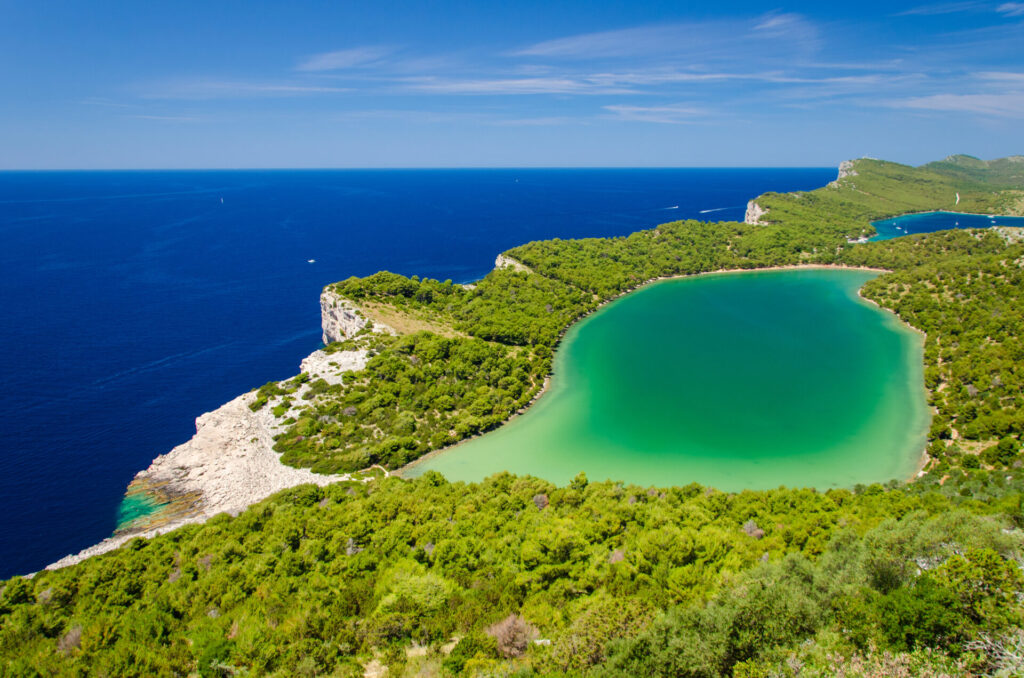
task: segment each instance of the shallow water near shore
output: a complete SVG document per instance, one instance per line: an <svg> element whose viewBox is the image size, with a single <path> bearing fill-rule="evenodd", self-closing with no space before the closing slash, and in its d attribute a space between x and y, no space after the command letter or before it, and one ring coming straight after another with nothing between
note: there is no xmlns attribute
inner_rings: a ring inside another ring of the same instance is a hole
<svg viewBox="0 0 1024 678"><path fill-rule="evenodd" d="M500 471L535 475L563 485L581 470L592 480L611 478L644 485L668 486L697 482L726 490L759 489L780 486L842 487L911 476L921 456L929 420L922 375L923 338L892 315L859 298L856 291L877 273L865 271L809 269L719 274L658 282L615 301L571 328L557 352L551 389L527 412L500 429L426 459L405 472L412 477L434 469L452 480L477 480Z"/></svg>
<svg viewBox="0 0 1024 678"><path fill-rule="evenodd" d="M141 492L125 494L118 509L117 529L124 529L135 526L150 517L157 514L166 504L159 502L148 494Z"/></svg>

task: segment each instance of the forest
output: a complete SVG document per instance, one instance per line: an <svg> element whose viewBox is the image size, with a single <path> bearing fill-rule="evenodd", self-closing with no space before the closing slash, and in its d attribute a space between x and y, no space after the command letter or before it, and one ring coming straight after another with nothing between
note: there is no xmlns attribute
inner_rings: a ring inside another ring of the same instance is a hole
<svg viewBox="0 0 1024 678"><path fill-rule="evenodd" d="M566 487L502 473L475 484L450 483L438 474L299 487L275 495L234 517L223 515L64 568L0 582L0 674L15 676L85 675L466 676L1009 676L1024 673L1024 477L1020 435L1024 433L1023 244L1005 231L949 231L867 243L852 242L871 232L870 219L926 209L949 209L956 192L972 210L996 209L1022 187L1012 164L953 159L917 169L870 159L854 162L855 174L814 192L758 197L768 211L763 224L675 222L620 238L537 241L506 252L522 269L499 268L471 287L383 272L334 284L333 290L356 305L376 304L447 328L389 336L366 331L324 350L364 348L372 353L365 370L346 374L343 384L314 383L293 403L304 376L260 388L253 408L270 407L287 426L276 442L283 462L328 474L380 464L393 470L427 452L499 425L538 394L564 328L602 303L656 278L716 270L811 263L874 267L889 271L868 282L861 293L925 334L925 386L934 412L924 473L914 481L820 491L796 488L725 493L703 486L648 488L578 476Z"/></svg>
<svg viewBox="0 0 1024 678"><path fill-rule="evenodd" d="M376 463L395 470L427 453L499 426L539 394L559 340L570 324L605 302L657 278L721 270L807 264L862 266L892 271L870 282L861 293L927 334L926 370L930 404L937 409L929 449L936 471L981 461L990 467L995 452L975 453L1024 431L1021 362L1021 297L1023 245L995 231L956 231L867 243L851 243L872 229L869 220L904 212L951 206L958 192L969 209L987 209L999 203L1002 193L974 178L966 181L930 170L863 159L855 164L857 174L813 192L762 196L757 201L770 208L764 225L678 221L623 237L531 242L506 252L526 270L499 267L471 287L385 272L335 283L332 291L353 303L382 305L400 314L419 315L448 330L444 338L429 332L395 338L365 332L344 347L370 346L375 355L365 371L341 386L318 385L299 403L271 384L261 393L260 406L268 402L288 429L275 443L284 463L327 473L354 471ZM1000 188L1013 178L1003 171L994 180Z"/></svg>

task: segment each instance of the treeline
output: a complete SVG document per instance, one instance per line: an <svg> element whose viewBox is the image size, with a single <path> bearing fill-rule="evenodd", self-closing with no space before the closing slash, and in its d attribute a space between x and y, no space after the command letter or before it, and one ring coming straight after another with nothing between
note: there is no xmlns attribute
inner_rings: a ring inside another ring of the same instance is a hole
<svg viewBox="0 0 1024 678"><path fill-rule="evenodd" d="M881 161L861 160L853 165L857 174L815 191L758 198L769 209L767 225L678 221L623 237L537 241L513 249L506 253L530 270L497 269L471 287L383 272L334 284L333 291L355 303L379 303L400 313L418 314L452 329L454 336L439 343L427 337L398 341L374 339L375 359L343 386L316 385L302 402L263 390L258 403L273 402L290 429L276 442L284 462L327 473L356 470L371 462L396 468L426 453L499 425L536 395L550 367L550 355L565 328L600 304L651 279L712 271L816 263L874 267L893 270L866 285L863 294L928 334L925 358L928 389L938 413L929 446L941 472L951 465L1005 466L1016 462L1024 408L1020 400L1024 377L1018 368L1021 334L1019 303L1021 245L1011 247L995 232L952 231L864 244L848 242L871 229L867 220L898 212L947 207L959 189L963 206L980 205L994 195L981 183ZM988 443L991 452L954 445L950 441L959 436ZM484 366L465 370L466 356L478 356Z"/></svg>
<svg viewBox="0 0 1024 678"><path fill-rule="evenodd" d="M778 490L724 494L698 485L653 490L614 482L588 483L583 475L562 489L535 478L499 474L479 484L448 483L434 472L419 479L299 487L279 494L232 519L226 515L87 560L74 567L5 581L0 594L0 673L11 676L64 675L359 675L373 659L390 667L390 675L647 675L684 676L761 675L793 653L809 653L809 641L827 649L820 658L879 651L916 654L933 647L932 661L979 667L990 660L969 650L981 638L1003 639L1020 623L1020 578L1022 480L975 471L962 483L885 490L877 485L850 491ZM962 496L968 487L988 501Z"/></svg>
<svg viewBox="0 0 1024 678"><path fill-rule="evenodd" d="M493 271L471 288L430 279L409 278L388 272L382 272L363 278L354 277L330 286L339 295L357 303L369 300L381 302L400 310L429 311L436 320L447 323L454 329L488 341L514 345L554 345L563 328L582 313L596 306L593 296L549 278L506 269Z"/></svg>
<svg viewBox="0 0 1024 678"><path fill-rule="evenodd" d="M543 347L513 347L473 338L446 338L420 331L414 335L375 337L374 354L363 371L347 374L343 384L332 385L321 379L312 382L300 401L284 395L274 414L289 415L287 430L274 444L284 464L310 467L314 472L331 473L358 470L377 464L396 469L432 449L437 449L498 426L537 395L550 368L550 351Z"/></svg>
<svg viewBox="0 0 1024 678"><path fill-rule="evenodd" d="M769 211L763 220L771 224L817 232L871 234L875 231L869 222L906 213L945 210L980 213L994 213L1006 201L999 189L1006 188L1000 183L949 174L925 167L915 168L895 163L870 159L862 159L854 162L855 175L846 177L833 184L813 191L782 194L770 193L756 199L759 205Z"/></svg>
<svg viewBox="0 0 1024 678"><path fill-rule="evenodd" d="M897 313L904 321L925 333L925 382L931 405L937 410L930 429L929 453L936 460L929 470L943 475L951 467L1009 467L1020 461L1020 442L1024 429L1024 301L1024 245L1010 245L994 231L950 231L919 236L911 236L863 245L844 253L844 262L882 266L895 271L871 280L862 288L862 295Z"/></svg>
<svg viewBox="0 0 1024 678"><path fill-rule="evenodd" d="M949 176L964 182L974 182L990 188L1003 189L1017 189L1024 188L1024 156L1019 155L988 161L981 160L975 157L966 155L952 155L941 161L931 162L921 168Z"/></svg>

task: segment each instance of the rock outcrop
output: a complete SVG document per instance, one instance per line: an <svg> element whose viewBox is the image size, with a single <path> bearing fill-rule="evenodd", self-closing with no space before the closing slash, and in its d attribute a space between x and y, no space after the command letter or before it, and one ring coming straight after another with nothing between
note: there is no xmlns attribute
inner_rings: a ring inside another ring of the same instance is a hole
<svg viewBox="0 0 1024 678"><path fill-rule="evenodd" d="M144 492L167 503L167 509L157 513L153 522L141 529L123 531L75 555L68 556L46 567L54 569L74 564L91 556L115 549L135 537L151 537L187 524L202 522L219 513L226 512L235 516L247 507L280 490L306 483L323 485L350 478L346 476L326 476L283 465L273 447L275 428L272 415L267 407L255 412L248 406L256 399L255 391L240 396L215 410L202 415L196 419L196 434L189 441L156 458L149 467L136 475L129 487L129 492Z"/></svg>
<svg viewBox="0 0 1024 678"><path fill-rule="evenodd" d="M851 160L845 160L840 163L838 170L837 178L828 184L827 183L827 188L838 188L840 181L845 178L859 176L855 169L855 162Z"/></svg>
<svg viewBox="0 0 1024 678"><path fill-rule="evenodd" d="M533 270L529 267L515 259L504 254L499 254L496 258L494 268L499 269L509 268L515 271L529 273L533 273Z"/></svg>
<svg viewBox="0 0 1024 678"><path fill-rule="evenodd" d="M329 286L324 288L320 297L322 333L322 342L326 344L350 338L366 326L368 320L363 314L352 302L340 296Z"/></svg>
<svg viewBox="0 0 1024 678"><path fill-rule="evenodd" d="M326 353L319 349L303 359L300 365L300 371L309 374L312 382L321 377L332 385L342 383L342 375L348 371L360 371L366 367L368 356L367 351L339 351L332 353Z"/></svg>
<svg viewBox="0 0 1024 678"><path fill-rule="evenodd" d="M761 217L766 216L769 210L763 209L756 201L750 200L747 205L744 222L751 225L764 225L764 222L761 221Z"/></svg>
<svg viewBox="0 0 1024 678"><path fill-rule="evenodd" d="M149 538L191 523L200 523L219 513L237 514L249 506L283 489L306 483L321 485L352 479L349 474L323 475L283 465L273 448L274 436L287 428L283 422L292 411L276 416L273 411L276 398L256 411L250 408L257 396L256 392L249 392L196 419L196 434L188 441L157 457L148 468L138 473L129 486L128 494L144 494L162 506L159 510L136 527L125 529L95 545L51 564L46 569L56 569L77 563L89 557L115 549L136 537ZM366 350L326 352L317 349L302 361L300 370L310 375L309 383L321 378L331 384L341 383L344 372L364 370L369 356ZM310 386L306 382L291 396L292 401L301 403Z"/></svg>

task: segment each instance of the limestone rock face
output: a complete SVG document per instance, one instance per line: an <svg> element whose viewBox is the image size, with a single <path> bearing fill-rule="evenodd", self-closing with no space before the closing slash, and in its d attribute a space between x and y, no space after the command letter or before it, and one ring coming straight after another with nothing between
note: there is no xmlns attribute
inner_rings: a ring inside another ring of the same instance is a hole
<svg viewBox="0 0 1024 678"><path fill-rule="evenodd" d="M333 385L342 383L342 375L348 371L359 371L365 368L368 361L368 352L363 350L355 351L339 351L329 354L319 350L307 356L301 363L300 371L309 374L311 382L321 378Z"/></svg>
<svg viewBox="0 0 1024 678"><path fill-rule="evenodd" d="M55 569L74 564L94 555L115 549L135 537L149 538L187 524L201 522L221 512L236 515L247 507L280 490L307 483L322 485L349 479L349 475L326 476L283 465L273 447L273 435L280 431L268 406L254 412L249 406L257 398L254 391L236 398L217 409L199 416L196 421L196 434L188 441L157 457L148 468L138 473L129 488L129 492L136 491L153 493L170 502L159 521L145 528L126 530L76 554L70 555L46 568Z"/></svg>
<svg viewBox="0 0 1024 678"><path fill-rule="evenodd" d="M496 257L494 269L510 268L518 272L533 273L532 269L515 259L504 254L500 254Z"/></svg>
<svg viewBox="0 0 1024 678"><path fill-rule="evenodd" d="M308 470L289 467L282 464L273 448L273 432L268 424L269 407L256 412L249 408L256 395L251 392L238 397L217 409L202 415L196 419L196 433L192 439L155 459L149 468L137 474L136 479L144 479L152 483L168 483L183 493L194 491L202 494L197 509L205 518L221 512L236 514L248 506L282 489L305 483L325 485L340 478L315 474Z"/></svg>
<svg viewBox="0 0 1024 678"><path fill-rule="evenodd" d="M847 177L854 176L858 174L854 168L854 162L850 160L845 160L840 163L838 171L837 181Z"/></svg>
<svg viewBox="0 0 1024 678"><path fill-rule="evenodd" d="M326 344L352 337L367 324L367 318L349 301L341 297L328 286L322 292L320 298L322 325L323 334L322 341Z"/></svg>
<svg viewBox="0 0 1024 678"><path fill-rule="evenodd" d="M128 493L149 495L165 505L141 526L130 527L77 554L70 555L46 568L55 569L74 564L94 555L115 549L136 537L149 538L187 524L203 522L222 511L234 515L280 490L308 483L322 485L351 479L351 474L325 475L283 465L273 448L274 436L288 429L284 420L293 410L279 416L273 413L276 398L254 412L251 407L258 395L253 390L196 419L196 433L190 440L157 457L148 468L138 473L129 486ZM309 374L311 382L321 378L331 384L341 384L344 372L364 370L368 360L367 350L325 352L318 349L301 361L300 371ZM362 328L366 322L365 316L354 314L354 307L337 304L328 296L324 318L325 337L329 331L341 338ZM302 404L310 386L306 382L290 397ZM383 331L390 329L380 326L374 328Z"/></svg>
<svg viewBox="0 0 1024 678"><path fill-rule="evenodd" d="M760 218L768 214L768 210L764 209L753 200L748 202L745 215L745 223L752 225L764 225Z"/></svg>

